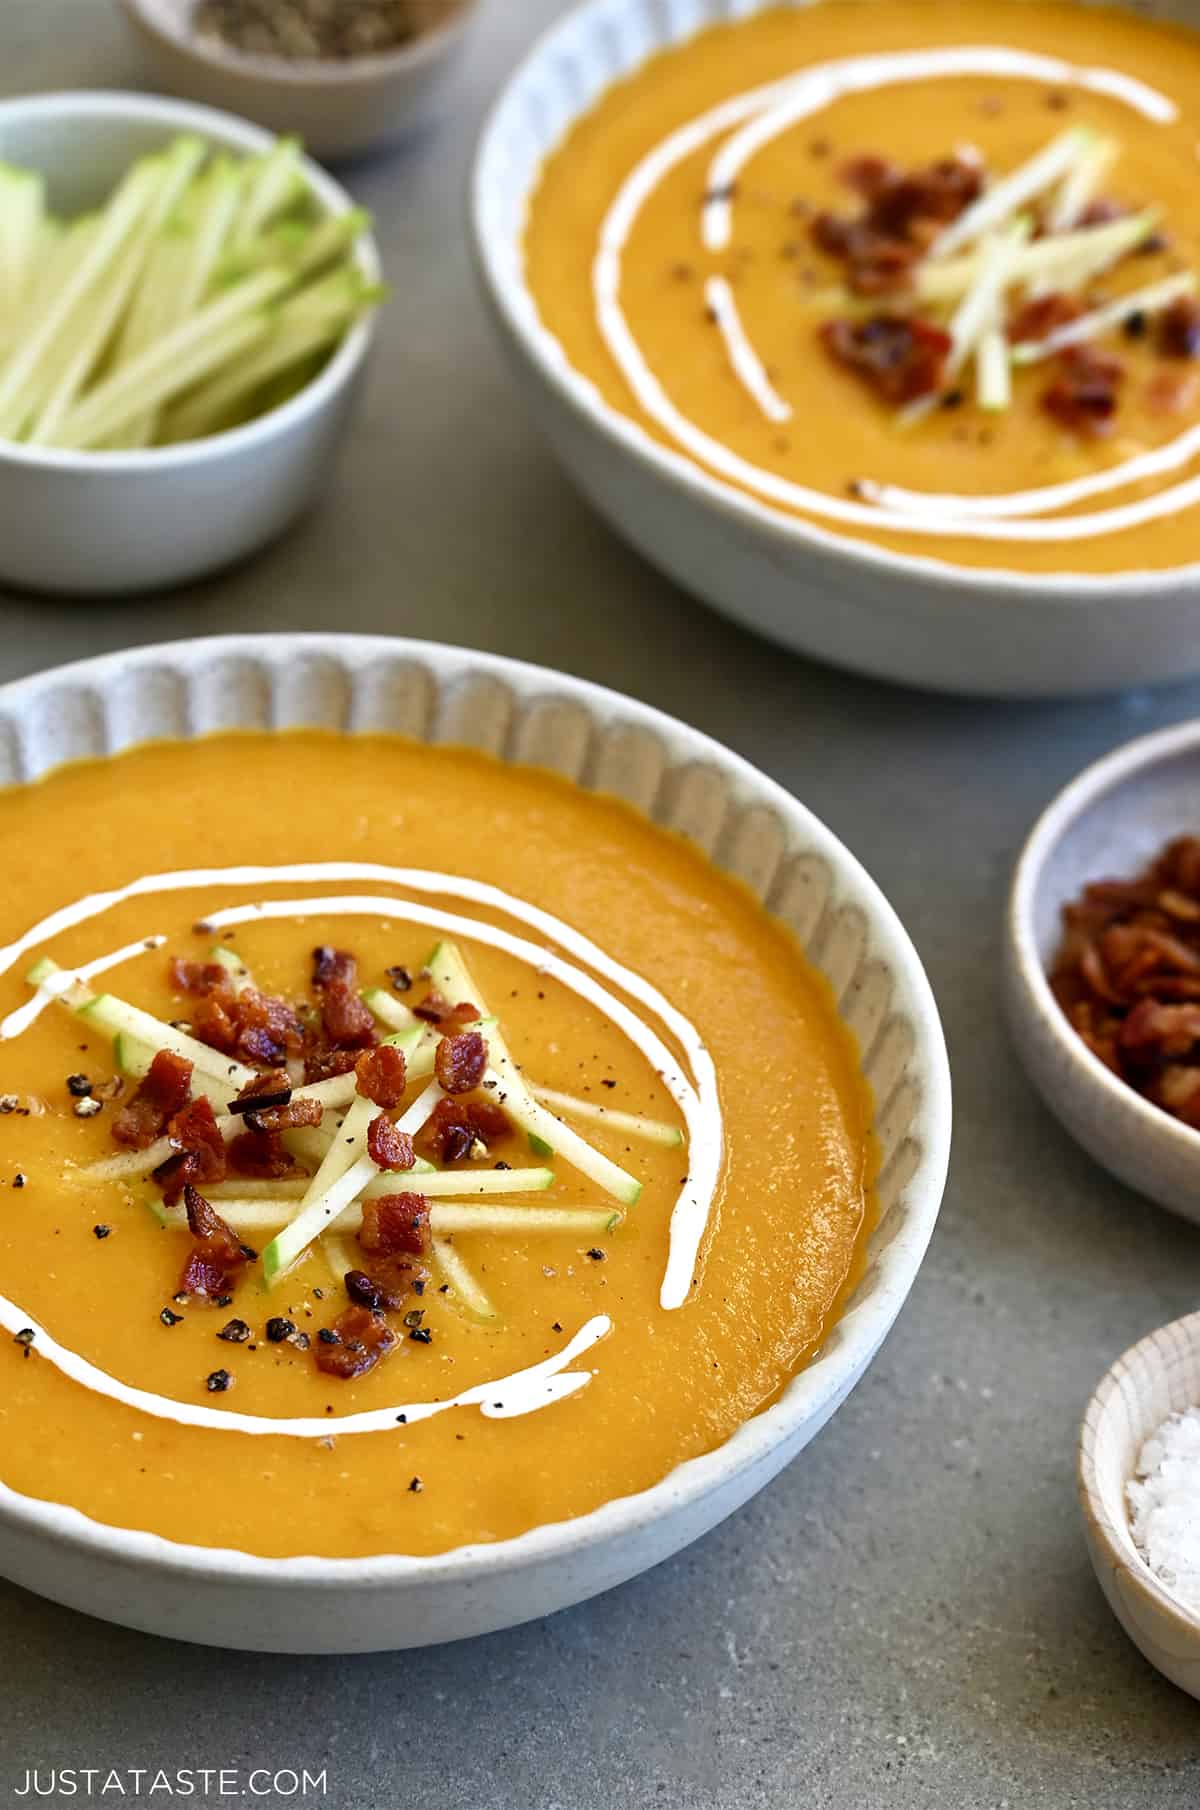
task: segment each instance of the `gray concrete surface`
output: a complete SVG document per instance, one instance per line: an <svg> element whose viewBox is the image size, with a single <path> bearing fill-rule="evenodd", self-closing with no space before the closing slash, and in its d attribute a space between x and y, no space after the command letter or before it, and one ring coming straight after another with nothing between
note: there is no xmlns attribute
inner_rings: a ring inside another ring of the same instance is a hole
<svg viewBox="0 0 1200 1810"><path fill-rule="evenodd" d="M1083 1400L1110 1359L1140 1334L1195 1305L1200 1235L1109 1182L1057 1129L1027 1088L999 1019L1000 912L1013 854L1040 805L1085 762L1135 733L1197 713L1200 686L1064 707L983 705L892 691L782 655L689 602L624 549L573 494L515 404L475 293L461 219L465 173L479 118L503 73L562 0L490 0L439 132L397 157L357 168L351 186L376 213L395 293L358 428L317 512L265 558L222 580L166 600L97 606L0 597L0 677L139 641L233 629L322 628L401 632L497 649L607 682L693 721L783 781L847 840L892 897L926 961L946 1019L957 1090L957 1148L941 1226L907 1310L864 1383L803 1459L733 1521L657 1573L543 1625L429 1653L344 1661L227 1657L112 1630L0 1584L0 1801L18 1803L27 1767L303 1767L326 1772L329 1810L612 1810L663 1805L675 1810L1034 1810L1180 1810L1200 1803L1200 1710L1149 1671L1110 1617L1088 1568L1073 1498L1072 1449ZM0 8L0 87L11 90L135 82L138 72L114 9L100 0L6 0Z"/></svg>

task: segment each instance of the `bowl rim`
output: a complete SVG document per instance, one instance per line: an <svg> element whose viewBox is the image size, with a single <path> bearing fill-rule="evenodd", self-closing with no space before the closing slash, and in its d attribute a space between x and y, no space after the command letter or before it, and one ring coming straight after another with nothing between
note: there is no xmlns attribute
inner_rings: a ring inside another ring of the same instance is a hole
<svg viewBox="0 0 1200 1810"><path fill-rule="evenodd" d="M911 1291L937 1218L948 1166L951 1128L950 1070L937 1004L919 956L893 907L853 854L805 805L735 752L663 711L594 682L496 654L408 637L319 633L290 635L234 634L160 643L84 659L0 685L0 716L27 708L66 685L88 686L99 699L138 667L194 672L239 656L272 662L276 671L298 657L406 659L431 672L441 686L490 675L524 697L560 697L578 701L598 721L646 730L659 740L672 764L701 760L719 769L743 803L752 798L771 809L807 850L826 859L840 890L862 910L894 976L896 1009L908 1015L915 1036L910 1065L921 1081L914 1123L922 1159L905 1190L906 1214L878 1255L882 1281L856 1309L852 1299L833 1329L842 1335L790 1380L777 1400L742 1424L717 1449L681 1463L651 1487L566 1520L543 1523L507 1541L467 1544L425 1558L391 1552L354 1558L304 1556L266 1558L227 1548L206 1548L100 1522L71 1507L21 1494L0 1482L0 1523L87 1554L216 1582L343 1589L469 1581L477 1576L521 1572L604 1545L678 1512L764 1464L799 1428L823 1425L870 1363Z"/></svg>
<svg viewBox="0 0 1200 1810"><path fill-rule="evenodd" d="M1193 1312L1150 1332L1124 1351L1106 1371L1089 1399L1080 1427L1076 1463L1077 1491L1086 1526L1114 1566L1156 1613L1169 1617L1177 1633L1200 1651L1200 1612L1191 1611L1167 1590L1135 1547L1124 1501L1121 1522L1117 1525L1097 1476L1096 1453L1102 1422L1122 1402L1121 1379L1128 1366L1151 1361L1162 1368L1158 1341L1163 1334L1175 1334L1200 1347L1200 1312ZM1139 1447L1147 1435L1142 1434L1138 1441Z"/></svg>
<svg viewBox="0 0 1200 1810"><path fill-rule="evenodd" d="M1058 1054L1073 1065L1081 1081L1100 1095L1112 1111L1131 1115L1141 1137L1176 1146L1181 1156L1194 1162L1200 1157L1200 1132L1161 1109L1113 1074L1075 1032L1054 996L1035 940L1034 923L1036 892L1049 855L1081 813L1138 772L1200 746L1200 718L1135 738L1091 763L1057 793L1036 820L1018 856L1010 889L1007 917L1007 939L1012 971L1022 987L1027 1001L1050 1036Z"/></svg>
<svg viewBox="0 0 1200 1810"><path fill-rule="evenodd" d="M132 22L167 47L221 74L276 84L282 88L344 89L381 81L437 60L464 32L480 0L459 0L445 19L410 42L391 51L371 53L344 59L290 59L267 54L215 49L206 39L191 36L174 8L160 8L151 0L121 0L122 7Z"/></svg>
<svg viewBox="0 0 1200 1810"><path fill-rule="evenodd" d="M248 422L213 435L160 448L83 451L30 446L0 438L0 474L7 467L30 471L147 475L198 465L229 455L253 451L259 444L321 410L356 377L374 337L374 310L355 323L318 374L289 400ZM161 125L165 130L192 131L216 144L252 155L268 149L279 136L233 113L203 104L127 90L63 90L0 99L0 128L8 121L58 119L64 125L99 120L127 120ZM341 215L356 206L348 192L314 160L305 155L300 166L308 186L327 214ZM368 229L357 242L356 255L368 282L379 283L383 265L375 235Z"/></svg>
<svg viewBox="0 0 1200 1810"><path fill-rule="evenodd" d="M603 19L615 0L577 0L538 37L510 73L484 118L470 174L470 216L476 268L498 317L539 378L597 434L671 488L728 519L735 529L750 529L774 542L781 556L799 550L816 551L840 567L839 582L851 587L870 574L878 578L903 578L952 595L960 608L968 599L988 606L999 592L1008 601L1085 608L1098 599L1139 604L1200 582L1200 560L1177 566L1099 573L1060 569L1039 574L994 565L966 566L915 553L901 552L840 533L802 515L775 507L711 473L701 464L653 437L639 421L606 402L595 383L572 365L562 345L542 322L530 285L510 271L500 251L509 236L497 228L487 199L491 184L505 164L504 139L522 87L542 68L569 61L570 42L590 14ZM656 8L657 40L637 68L662 49L677 47L708 25L734 21L772 5L776 0L740 0L737 5L677 36L670 36L671 8ZM557 144L595 102L574 103L559 124ZM820 4L823 0L788 0L795 5ZM522 198L528 203L532 182Z"/></svg>

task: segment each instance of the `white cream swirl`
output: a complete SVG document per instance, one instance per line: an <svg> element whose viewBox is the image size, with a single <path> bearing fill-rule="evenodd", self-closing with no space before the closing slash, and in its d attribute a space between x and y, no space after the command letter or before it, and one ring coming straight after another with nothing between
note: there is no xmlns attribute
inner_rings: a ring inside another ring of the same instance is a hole
<svg viewBox="0 0 1200 1810"><path fill-rule="evenodd" d="M845 525L922 536L954 536L988 541L1037 544L1088 540L1138 526L1200 503L1200 474L1113 507L1049 519L1051 512L1182 469L1200 453L1200 428L1193 426L1163 446L1070 482L993 497L924 493L866 477L851 499L799 484L742 457L680 410L652 369L621 305L622 266L625 249L644 207L671 171L716 138L730 134L711 161L701 222L702 245L713 253L728 247L732 234L735 189L748 161L771 140L844 96L890 85L961 76L1007 77L1100 94L1163 126L1177 120L1180 110L1170 97L1117 70L1084 66L1006 46L977 45L850 57L816 65L729 99L670 133L627 175L602 224L591 278L597 321L604 340L640 406L689 456L773 504ZM722 328L733 371L768 418L782 421L788 400L758 381L764 367L738 319L735 331Z"/></svg>

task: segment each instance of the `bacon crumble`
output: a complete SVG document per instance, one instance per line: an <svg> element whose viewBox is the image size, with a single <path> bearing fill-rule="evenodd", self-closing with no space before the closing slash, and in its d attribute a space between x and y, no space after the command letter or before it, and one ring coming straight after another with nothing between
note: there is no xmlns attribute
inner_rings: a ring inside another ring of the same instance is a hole
<svg viewBox="0 0 1200 1810"><path fill-rule="evenodd" d="M1062 425L1086 438L1100 437L1110 433L1117 407L1118 390L1125 374L1121 361L1085 343L1066 348L1058 355L1056 376L1042 394L1042 408Z"/></svg>
<svg viewBox="0 0 1200 1810"><path fill-rule="evenodd" d="M397 1128L382 1110L369 1124L367 1136L367 1153L379 1169L387 1171L403 1171L413 1169L415 1162L415 1150L412 1137Z"/></svg>
<svg viewBox="0 0 1200 1810"><path fill-rule="evenodd" d="M444 1165L468 1157L477 1141L488 1147L511 1130L510 1122L503 1108L486 1098L467 1102L458 1098L446 1098L439 1102L425 1128L424 1139L431 1155Z"/></svg>
<svg viewBox="0 0 1200 1810"><path fill-rule="evenodd" d="M480 1016L478 1007L469 1001L453 1005L438 991L432 990L413 1010L415 1016L429 1023L442 1027L450 1027L472 1023Z"/></svg>
<svg viewBox="0 0 1200 1810"><path fill-rule="evenodd" d="M375 1017L351 986L341 980L334 980L323 989L321 1006L323 1029L331 1044L338 1049L360 1049L373 1045L377 1040Z"/></svg>
<svg viewBox="0 0 1200 1810"><path fill-rule="evenodd" d="M429 1201L419 1193L402 1192L397 1194L364 1198L358 1240L362 1249L372 1255L386 1257L401 1255L422 1256L429 1250Z"/></svg>
<svg viewBox="0 0 1200 1810"><path fill-rule="evenodd" d="M918 170L902 171L883 156L868 154L851 159L841 170L842 180L863 199L864 207L856 217L846 217L823 210L813 221L811 231L817 246L846 265L848 286L859 295L879 295L910 287L913 268L943 226L954 220L983 191L984 171L980 161L963 156L944 158Z"/></svg>
<svg viewBox="0 0 1200 1810"><path fill-rule="evenodd" d="M480 1032L463 1032L458 1034L444 1037L438 1046L435 1055L435 1071L438 1082L447 1094L456 1095L473 1091L481 1082L487 1069L488 1045Z"/></svg>
<svg viewBox="0 0 1200 1810"><path fill-rule="evenodd" d="M195 1187L188 1183L183 1189L188 1225L194 1244L183 1271L178 1293L215 1299L226 1294L230 1277L248 1261L247 1253L232 1230Z"/></svg>
<svg viewBox="0 0 1200 1810"><path fill-rule="evenodd" d="M1008 324L1008 337L1012 343L1044 340L1051 333L1079 318L1083 311L1080 303L1076 299L1058 291L1052 291L1042 295L1028 298L1013 312Z"/></svg>
<svg viewBox="0 0 1200 1810"><path fill-rule="evenodd" d="M1200 1130L1200 837L1184 836L1172 841L1142 873L1130 879L1091 882L1063 911L1064 937L1050 975L1052 990L1069 1021L1093 1053L1120 1078L1171 1115Z"/></svg>
<svg viewBox="0 0 1200 1810"><path fill-rule="evenodd" d="M391 1288L384 1282L361 1270L347 1271L343 1280L348 1297L354 1303L376 1312L397 1311L403 1304L406 1294L400 1290Z"/></svg>
<svg viewBox="0 0 1200 1810"><path fill-rule="evenodd" d="M254 1179L281 1179L296 1173L297 1165L283 1144L280 1132L250 1129L234 1137L227 1149L228 1166L235 1174Z"/></svg>
<svg viewBox="0 0 1200 1810"><path fill-rule="evenodd" d="M391 1110L401 1103L407 1084L407 1063L403 1052L393 1045L382 1044L364 1053L356 1060L357 1092L382 1108Z"/></svg>
<svg viewBox="0 0 1200 1810"><path fill-rule="evenodd" d="M831 357L865 381L882 399L894 405L909 403L939 390L953 341L946 331L919 318L883 313L861 322L841 319L824 322L820 329L822 340Z"/></svg>
<svg viewBox="0 0 1200 1810"><path fill-rule="evenodd" d="M351 1305L342 1312L330 1330L336 1336L331 1341L321 1336L315 1348L315 1359L318 1369L325 1374L349 1380L365 1374L393 1349L398 1337L381 1314L361 1305Z"/></svg>
<svg viewBox="0 0 1200 1810"><path fill-rule="evenodd" d="M1200 302L1190 296L1180 296L1163 311L1159 320L1158 347L1163 356L1176 359L1193 359L1200 356Z"/></svg>
<svg viewBox="0 0 1200 1810"><path fill-rule="evenodd" d="M136 1149L146 1149L164 1133L170 1120L187 1104L194 1069L191 1061L167 1050L156 1052L148 1071L131 1099L115 1116L111 1134L117 1143Z"/></svg>
<svg viewBox="0 0 1200 1810"><path fill-rule="evenodd" d="M224 1179L227 1169L227 1155L225 1143L216 1121L212 1103L202 1095L191 1101L173 1116L168 1125L166 1134L178 1153L153 1170L153 1178L160 1186L167 1205L174 1205L189 1185L212 1183Z"/></svg>

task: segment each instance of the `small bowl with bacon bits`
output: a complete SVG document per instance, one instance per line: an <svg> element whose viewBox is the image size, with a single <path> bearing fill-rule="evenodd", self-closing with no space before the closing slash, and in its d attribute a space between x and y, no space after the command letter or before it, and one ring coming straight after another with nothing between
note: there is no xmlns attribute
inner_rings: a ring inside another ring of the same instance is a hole
<svg viewBox="0 0 1200 1810"><path fill-rule="evenodd" d="M1018 862L1010 900L1006 946L1006 993L1011 1026L1021 1057L1048 1106L1078 1141L1121 1181L1182 1216L1200 1224L1200 721L1135 740L1088 768L1051 803L1032 831Z"/></svg>

